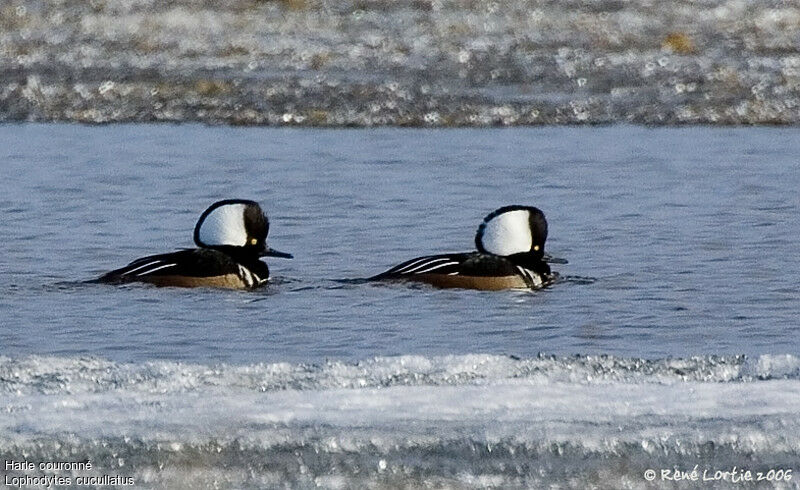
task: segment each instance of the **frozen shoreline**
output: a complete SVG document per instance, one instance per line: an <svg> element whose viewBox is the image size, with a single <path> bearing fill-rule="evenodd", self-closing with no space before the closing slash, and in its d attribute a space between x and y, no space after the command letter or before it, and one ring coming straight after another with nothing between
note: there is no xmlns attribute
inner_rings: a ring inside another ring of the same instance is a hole
<svg viewBox="0 0 800 490"><path fill-rule="evenodd" d="M735 468L756 472L797 470L798 458L798 359L790 355L768 355L751 358L714 356L650 361L609 356L539 357L526 359L474 354L462 356L403 356L368 359L357 363L213 365L164 362L122 364L91 357L0 357L0 406L6 414L0 425L0 455L4 460L38 462L92 462L92 470L59 472L59 476L127 477L143 488L181 487L188 481L198 488L233 487L266 488L289 485L298 488L390 487L525 488L559 485L569 489L614 484L619 488L651 488L646 470L697 472L706 476ZM37 469L6 472L16 478L54 475ZM777 480L778 488L795 488L794 475ZM730 487L731 479L708 482L712 489ZM691 488L696 482L677 483L676 488Z"/></svg>
<svg viewBox="0 0 800 490"><path fill-rule="evenodd" d="M462 126L627 123L652 124L799 124L800 116L800 9L780 2L747 3L743 1L677 2L668 10L659 3L643 0L627 3L614 0L549 2L517 0L503 5L488 1L374 1L344 2L301 0L229 2L224 6L205 0L181 0L177 2L13 1L0 8L0 121L72 121L92 123L122 122L187 121L221 124L325 126Z"/></svg>

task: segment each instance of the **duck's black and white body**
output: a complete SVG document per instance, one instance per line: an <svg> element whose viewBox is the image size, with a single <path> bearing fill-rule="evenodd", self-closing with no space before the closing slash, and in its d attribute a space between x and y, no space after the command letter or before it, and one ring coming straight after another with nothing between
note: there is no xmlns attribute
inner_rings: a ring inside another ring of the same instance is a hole
<svg viewBox="0 0 800 490"><path fill-rule="evenodd" d="M517 288L538 289L552 283L556 276L551 270L546 260L564 263L559 259L552 259L544 254L544 246L547 236L547 223L543 213L537 207L513 205L500 208L486 216L478 229L475 240L477 252L445 254L420 257L407 261L371 278L371 280L405 280L421 282L444 288L461 288L485 290L496 290Z"/></svg>
<svg viewBox="0 0 800 490"><path fill-rule="evenodd" d="M251 289L263 285L269 278L269 268L259 257L268 256L291 258L289 254L270 249L266 242L270 223L257 202L246 200L223 200L213 204L201 214L194 231L194 240L198 248L145 257L135 260L125 267L110 272L98 278L98 282L112 283L145 282L160 286L193 287L215 287L237 289Z"/></svg>

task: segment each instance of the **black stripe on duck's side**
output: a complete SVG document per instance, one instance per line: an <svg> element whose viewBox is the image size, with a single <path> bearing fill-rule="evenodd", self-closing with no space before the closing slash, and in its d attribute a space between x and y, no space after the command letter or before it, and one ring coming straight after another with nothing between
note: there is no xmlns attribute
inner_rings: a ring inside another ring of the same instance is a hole
<svg viewBox="0 0 800 490"><path fill-rule="evenodd" d="M407 261L369 279L372 280L403 280L427 283L438 287L492 290L519 288L540 288L550 283L549 268L543 263L548 272L545 276L542 271L530 270L524 267L516 265L510 260L496 255L475 252L465 253L436 255L420 257Z"/></svg>
<svg viewBox="0 0 800 490"><path fill-rule="evenodd" d="M195 287L201 286L241 289L253 288L263 284L269 277L269 270L265 263L256 259L243 263L231 256L218 250L208 248L184 250L171 253L150 256L138 259L124 267L110 272L98 278L96 282L109 283L144 282L162 286Z"/></svg>

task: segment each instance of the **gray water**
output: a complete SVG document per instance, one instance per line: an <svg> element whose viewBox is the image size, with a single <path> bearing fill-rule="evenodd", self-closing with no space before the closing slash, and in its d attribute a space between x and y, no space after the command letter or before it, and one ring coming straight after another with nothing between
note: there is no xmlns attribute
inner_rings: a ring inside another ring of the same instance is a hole
<svg viewBox="0 0 800 490"><path fill-rule="evenodd" d="M730 471L735 466L756 471L800 469L800 355L796 338L800 303L798 131L791 128L646 128L629 126L490 130L315 130L158 125L96 126L0 125L0 413L0 460L93 461L92 475L127 475L141 488L407 487L468 488L653 488L643 476L647 469ZM271 216L270 246L295 254L293 260L270 259L273 283L255 292L87 284L83 282L142 256L190 246L196 217L214 200L234 197L257 199ZM478 223L494 208L513 203L536 205L545 211L551 228L546 250L570 263L553 266L565 279L544 290L485 292L355 282L420 254L471 250ZM697 483L660 482L675 488L695 488ZM795 478L768 487L798 488ZM727 488L731 480L719 480L707 487ZM15 477L38 472L5 471Z"/></svg>
<svg viewBox="0 0 800 490"><path fill-rule="evenodd" d="M123 362L156 359L238 362L362 359L376 355L490 353L530 356L542 352L556 354L611 354L652 358L701 354L797 353L798 312L800 178L797 162L800 146L797 129L646 129L635 127L486 130L303 130L185 126L131 126L13 125L0 128L0 160L3 164L0 243L1 341L6 354L100 355ZM563 275L595 278L593 284L561 283L541 292L482 292L342 284L338 280L370 276L415 256L439 252L473 250L477 224L494 208L513 203L536 205L545 211L550 225L549 252L570 262L553 268ZM213 201L234 196L261 201L271 220L270 245L295 254L295 260L270 259L275 284L254 293L76 284L142 256L191 246L196 217Z"/></svg>

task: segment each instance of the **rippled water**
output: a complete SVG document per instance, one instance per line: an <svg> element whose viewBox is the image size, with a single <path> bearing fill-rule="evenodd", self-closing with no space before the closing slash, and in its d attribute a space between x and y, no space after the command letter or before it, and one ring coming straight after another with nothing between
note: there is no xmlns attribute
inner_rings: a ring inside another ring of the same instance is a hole
<svg viewBox="0 0 800 490"><path fill-rule="evenodd" d="M700 464L717 469L734 465L798 467L798 312L800 175L797 170L800 139L796 129L652 129L628 127L485 130L306 130L143 125L139 126L1 125L0 234L0 411L7 412L0 427L0 458L90 458L104 469L134 476L141 485L270 486L283 482L299 486L539 486L554 482L577 488L600 483L633 488L644 486L644 469ZM81 282L144 255L190 246L195 218L212 201L233 196L259 200L271 218L270 245L295 254L295 260L270 260L274 284L255 292L98 285ZM485 213L511 202L543 208L551 225L547 251L570 262L553 267L568 279L542 291L477 292L396 285L352 284L342 280L369 276L416 255L472 249L475 230Z"/></svg>
<svg viewBox="0 0 800 490"><path fill-rule="evenodd" d="M287 130L211 128L198 126L122 126L102 127L22 125L0 127L0 158L4 167L0 253L4 349L10 354L99 354L116 360L301 361L403 354L497 353L530 356L539 353L602 353L644 357L785 352L795 345L800 269L797 246L800 175L797 170L800 139L795 129L644 129L632 127L495 130ZM476 292L342 284L337 280L370 276L415 255L472 249L476 227L487 212L509 203L533 204L544 210L551 226L547 250L571 263L554 267L562 274L597 278L593 284L561 283L543 292ZM276 284L255 293L74 284L142 256L192 246L191 232L199 214L210 202L231 196L260 200L272 220L270 244L295 255L295 260L269 260Z"/></svg>

